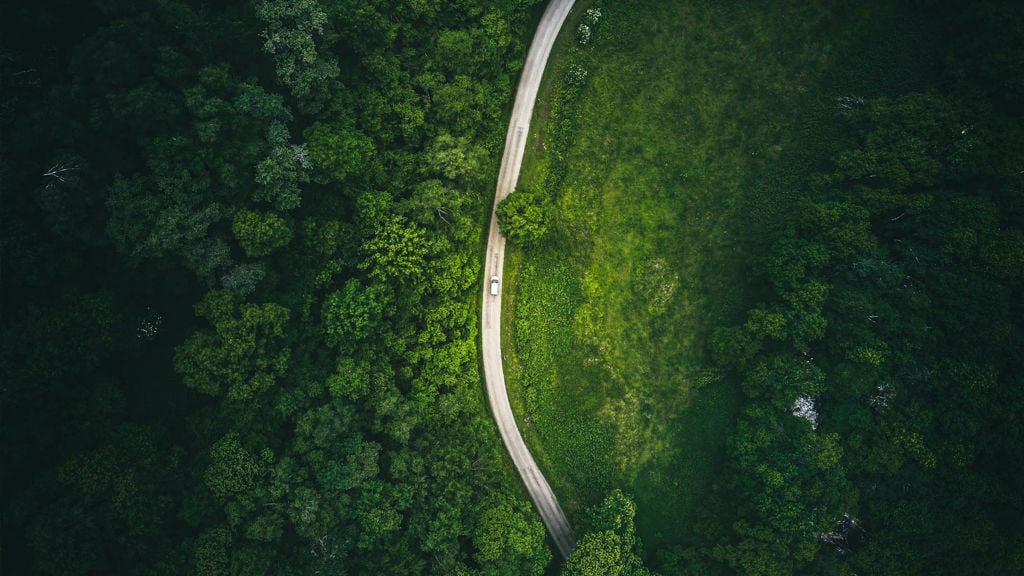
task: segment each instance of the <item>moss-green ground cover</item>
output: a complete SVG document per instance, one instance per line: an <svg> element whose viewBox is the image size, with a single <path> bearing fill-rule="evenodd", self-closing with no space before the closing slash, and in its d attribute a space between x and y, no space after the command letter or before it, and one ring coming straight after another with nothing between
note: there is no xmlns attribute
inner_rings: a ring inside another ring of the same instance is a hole
<svg viewBox="0 0 1024 576"><path fill-rule="evenodd" d="M746 273L762 249L758 240L779 212L793 205L809 173L829 157L830 141L822 136L835 120L839 96L875 96L882 86L915 82L914 54L927 50L928 32L894 28L902 16L882 3L733 2L721 3L632 0L607 5L579 2L565 28L541 93L520 185L547 186L559 209L544 245L525 252L512 247L506 259L506 373L514 406L528 442L570 514L597 501L612 487L621 487L636 497L638 528L649 552L697 540L702 532L729 523L729 505L715 486L723 484L724 447L741 400L738 385L713 370L705 344L713 327L738 320L760 288L748 284ZM568 89L566 69L574 63L588 72L578 98L556 118L550 116ZM602 16L592 40L581 50L573 33L590 7L600 7Z"/></svg>

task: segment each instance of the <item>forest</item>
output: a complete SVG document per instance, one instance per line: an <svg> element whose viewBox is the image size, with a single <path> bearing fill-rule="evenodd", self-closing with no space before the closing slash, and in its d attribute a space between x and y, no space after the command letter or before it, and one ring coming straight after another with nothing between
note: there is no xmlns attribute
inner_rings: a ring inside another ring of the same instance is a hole
<svg viewBox="0 0 1024 576"><path fill-rule="evenodd" d="M508 465L484 403L477 360L479 259L510 99L533 27L543 7L534 1L494 2L266 0L252 3L102 0L92 3L61 1L5 7L0 49L2 230L3 573L13 574L540 574L552 560L543 526Z"/></svg>
<svg viewBox="0 0 1024 576"><path fill-rule="evenodd" d="M840 130L829 144L830 160L816 167L806 184L807 191L771 232L771 243L755 269L766 287L741 324L716 328L710 343L715 362L738 377L747 401L730 444L732 489L743 496L729 540L704 555L746 574L1016 574L1024 570L1024 533L1018 520L1024 508L1024 383L1021 379L1024 326L1020 295L1024 280L1024 86L1019 82L1024 65L1024 10L1009 2L930 4L939 32L935 69L921 82L872 99L843 95L836 100Z"/></svg>
<svg viewBox="0 0 1024 576"><path fill-rule="evenodd" d="M770 289L752 295L743 321L718 326L708 345L722 376L741 383L746 400L729 443L729 483L717 497L735 503L735 522L702 524L706 539L687 547L645 550L635 532L633 495L611 488L572 518L581 546L562 564L506 455L486 407L479 361L480 259L513 93L543 0L141 0L51 1L5 6L0 23L0 572L39 575L568 574L677 574L1012 574L1024 570L1024 407L1020 289L1024 276L1024 17L1006 1L946 9L950 50L942 83L895 97L846 101L831 160L818 168L803 197L771 231L752 273ZM793 418L795 398L810 409Z"/></svg>

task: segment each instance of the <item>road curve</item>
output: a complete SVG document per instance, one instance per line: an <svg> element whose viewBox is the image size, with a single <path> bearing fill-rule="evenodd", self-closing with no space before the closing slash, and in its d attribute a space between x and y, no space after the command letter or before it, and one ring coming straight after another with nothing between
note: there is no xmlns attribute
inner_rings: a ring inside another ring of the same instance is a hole
<svg viewBox="0 0 1024 576"><path fill-rule="evenodd" d="M505 238L500 234L495 211L499 203L514 190L519 175L536 98L542 75L554 42L575 0L551 0L539 24L522 71L507 135L491 217L484 267L484 282L482 312L482 350L486 385L490 406L504 443L542 519L562 556L567 557L575 548L575 538L571 527L551 488L526 447L511 410L503 374L500 335L501 295L490 295L490 279L494 276L502 277L505 248Z"/></svg>

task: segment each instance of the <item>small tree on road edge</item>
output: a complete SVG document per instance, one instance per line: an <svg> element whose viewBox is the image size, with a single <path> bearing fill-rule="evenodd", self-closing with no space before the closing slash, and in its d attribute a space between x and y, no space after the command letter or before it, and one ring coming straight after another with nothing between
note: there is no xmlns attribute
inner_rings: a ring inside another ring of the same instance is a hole
<svg viewBox="0 0 1024 576"><path fill-rule="evenodd" d="M545 191L529 187L518 189L502 200L497 209L497 218L502 232L510 241L523 246L534 246L540 243L547 232L552 219L554 209L549 196Z"/></svg>

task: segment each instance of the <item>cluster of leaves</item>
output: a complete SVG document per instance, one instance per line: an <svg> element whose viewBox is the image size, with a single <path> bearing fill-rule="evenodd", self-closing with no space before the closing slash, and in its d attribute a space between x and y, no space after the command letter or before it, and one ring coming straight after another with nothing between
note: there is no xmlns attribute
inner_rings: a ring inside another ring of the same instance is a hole
<svg viewBox="0 0 1024 576"><path fill-rule="evenodd" d="M636 506L630 497L616 489L610 492L601 503L584 512L578 530L583 534L576 549L567 560L562 572L563 576L653 576L651 572L642 564L642 544L635 532L634 521Z"/></svg>
<svg viewBox="0 0 1024 576"><path fill-rule="evenodd" d="M541 242L547 233L554 210L549 194L543 190L527 188L522 188L515 191L504 199L497 208L497 218L503 234L510 240L526 247L533 246Z"/></svg>
<svg viewBox="0 0 1024 576"><path fill-rule="evenodd" d="M543 574L552 558L539 517L517 490L482 399L476 342L480 244L507 108L532 22L541 8L536 1L493 2L268 0L234 6L178 0L135 3L112 0L65 11L23 7L11 21L24 26L0 61L4 89L0 167L3 189L3 405L4 563L12 572L51 574ZM19 71L35 67L43 76L19 84Z"/></svg>

